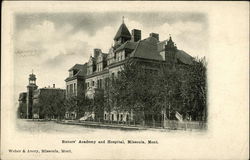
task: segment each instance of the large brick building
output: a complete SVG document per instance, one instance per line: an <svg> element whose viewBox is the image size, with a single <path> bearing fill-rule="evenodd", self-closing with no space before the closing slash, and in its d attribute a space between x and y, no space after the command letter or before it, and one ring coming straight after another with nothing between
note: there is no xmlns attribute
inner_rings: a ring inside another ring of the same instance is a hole
<svg viewBox="0 0 250 160"><path fill-rule="evenodd" d="M39 119L48 118L56 118L57 115L53 115L50 117L42 112L42 110L46 110L46 108L50 108L51 106L49 105L59 105L57 106L60 110L60 104L62 103L59 103L60 101L63 102L63 101L65 98L65 89L56 88L54 83L53 86L54 87L48 87L40 88L36 90L34 90L33 97L32 117L35 118L41 118Z"/></svg>
<svg viewBox="0 0 250 160"><path fill-rule="evenodd" d="M55 88L55 84L53 84L53 87L49 87L39 88L36 84L36 75L32 72L33 73L29 75L29 82L27 86L27 92L23 92L19 94L19 98L18 117L21 118L31 119L36 118L45 118L43 114L40 111L40 109L43 109L47 107L44 102L47 102L51 104L54 102L50 102L48 101L52 99L53 101L62 100L65 98L65 89ZM38 104L40 105L38 109Z"/></svg>
<svg viewBox="0 0 250 160"><path fill-rule="evenodd" d="M105 94L105 90L107 90L107 82L109 78L114 78L118 76L123 68L124 64L128 58L140 62L140 64L144 65L146 70L151 73L156 74L159 70L159 66L164 63L171 64L179 63L184 64L192 64L192 57L183 51L178 50L171 37L167 40L160 41L159 34L155 33L150 33L148 38L141 39L141 30L133 29L130 33L124 22L123 22L115 35L114 40L114 45L110 48L108 53L104 53L98 48L94 49L93 55L91 55L87 64L87 73L85 82L86 84L86 96L93 99L96 94L103 93ZM120 121L127 121L129 117L132 120L132 113L125 112L121 112L114 110L110 112L104 111L103 116L103 120Z"/></svg>

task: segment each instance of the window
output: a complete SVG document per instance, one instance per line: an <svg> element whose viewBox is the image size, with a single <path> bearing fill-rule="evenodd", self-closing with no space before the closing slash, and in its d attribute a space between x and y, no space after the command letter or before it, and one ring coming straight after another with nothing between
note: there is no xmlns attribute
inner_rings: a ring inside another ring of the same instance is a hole
<svg viewBox="0 0 250 160"><path fill-rule="evenodd" d="M112 114L112 121L114 121L114 114Z"/></svg>
<svg viewBox="0 0 250 160"><path fill-rule="evenodd" d="M73 92L73 84L70 84L70 91L69 91L71 95Z"/></svg>
<svg viewBox="0 0 250 160"><path fill-rule="evenodd" d="M107 117L106 119L106 114L104 114L104 118L106 121Z"/></svg>
<svg viewBox="0 0 250 160"><path fill-rule="evenodd" d="M123 115L121 114L120 120L123 121Z"/></svg>
<svg viewBox="0 0 250 160"><path fill-rule="evenodd" d="M93 82L92 80L92 86L96 85L95 84L94 80Z"/></svg>
<svg viewBox="0 0 250 160"><path fill-rule="evenodd" d="M97 86L98 88L102 88L102 79L98 79L100 80L97 80Z"/></svg>
<svg viewBox="0 0 250 160"><path fill-rule="evenodd" d="M119 121L119 114L117 114L117 121Z"/></svg>
<svg viewBox="0 0 250 160"><path fill-rule="evenodd" d="M112 73L112 79L114 79L114 73Z"/></svg>
<svg viewBox="0 0 250 160"><path fill-rule="evenodd" d="M126 117L126 121L129 121L129 115L127 113Z"/></svg>
<svg viewBox="0 0 250 160"><path fill-rule="evenodd" d="M74 87L73 91L76 95L76 83L74 83Z"/></svg>

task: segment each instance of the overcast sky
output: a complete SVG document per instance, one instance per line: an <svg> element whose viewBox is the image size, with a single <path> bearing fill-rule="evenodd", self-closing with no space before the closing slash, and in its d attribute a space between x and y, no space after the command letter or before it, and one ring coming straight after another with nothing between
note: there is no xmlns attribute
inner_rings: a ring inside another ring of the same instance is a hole
<svg viewBox="0 0 250 160"><path fill-rule="evenodd" d="M130 31L135 28L142 30L142 38L147 38L150 32L160 33L160 40L168 39L171 33L173 40L177 45L178 49L183 50L193 56L206 56L208 48L208 25L206 15L200 13L170 12L149 12L145 13L127 12L110 12L96 13L86 12L84 13L52 13L16 14L15 19L14 42L15 68L15 94L25 90L28 83L28 76L33 69L37 77L37 86L43 87L54 84L58 87L65 88L65 80L68 75L68 69L77 63L83 64L88 61L89 56L93 53L93 48L100 48L103 52L107 53L109 48L113 43L113 39L122 21L122 16L125 16L125 23Z"/></svg>

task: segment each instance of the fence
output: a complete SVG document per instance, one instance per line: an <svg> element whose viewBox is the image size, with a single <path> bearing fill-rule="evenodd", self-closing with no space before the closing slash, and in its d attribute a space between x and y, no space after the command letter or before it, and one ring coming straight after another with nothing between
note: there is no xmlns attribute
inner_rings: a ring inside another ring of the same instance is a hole
<svg viewBox="0 0 250 160"><path fill-rule="evenodd" d="M171 120L166 120L164 123L164 128L175 129L189 130L193 130L197 129L201 130L202 129L206 129L207 127L207 123L200 121L199 122L193 121L181 121L183 122L179 121Z"/></svg>
<svg viewBox="0 0 250 160"><path fill-rule="evenodd" d="M93 123L107 125L123 126L127 126L143 128L163 128L173 130L200 130L205 129L207 128L207 124L206 122L198 121L182 121L170 120L167 120L159 122L155 121L151 122L148 121L140 122L141 123L133 121L129 122L109 121L80 121L78 122Z"/></svg>

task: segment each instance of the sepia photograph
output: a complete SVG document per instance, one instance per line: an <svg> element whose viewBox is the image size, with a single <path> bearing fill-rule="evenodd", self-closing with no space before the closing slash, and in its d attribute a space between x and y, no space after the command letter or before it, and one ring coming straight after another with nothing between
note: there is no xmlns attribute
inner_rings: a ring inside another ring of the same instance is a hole
<svg viewBox="0 0 250 160"><path fill-rule="evenodd" d="M103 2L69 2L65 1L61 2L4 2L4 16L2 28L4 32L2 46L1 135L1 158L6 159L187 159L247 159L249 155L248 87L249 77L248 73L249 39L249 7L247 2L224 3L214 2L200 2L196 5L192 2ZM238 17L239 25L234 24L227 26L234 17ZM222 13L227 14L231 10L234 14L221 19ZM233 134L240 136L235 141L231 138ZM230 146L228 140L233 140ZM233 53L236 49L240 53ZM236 31L234 26L240 28ZM239 87L233 86L240 83ZM226 9L221 11L222 6ZM241 53L240 57L235 56Z"/></svg>
<svg viewBox="0 0 250 160"><path fill-rule="evenodd" d="M207 48L207 34L206 15L197 13L147 13L148 16L141 13L121 13L112 12L108 13L70 13L64 14L50 13L17 14L15 21L16 32L14 48L15 54L14 70L17 89L24 89L28 91L19 93L17 115L22 124L21 119L36 121L56 122L60 124L80 124L89 126L105 128L140 129L157 128L194 130L205 129L207 124L207 98L206 61L205 57L200 57L202 53L198 47ZM185 51L178 45L178 41L186 47L192 54ZM185 39L191 39L195 36L195 40L185 41ZM195 42L200 45L192 47ZM153 21L147 21L151 16ZM137 28L130 28L126 25ZM26 68L22 68L25 63Z"/></svg>

